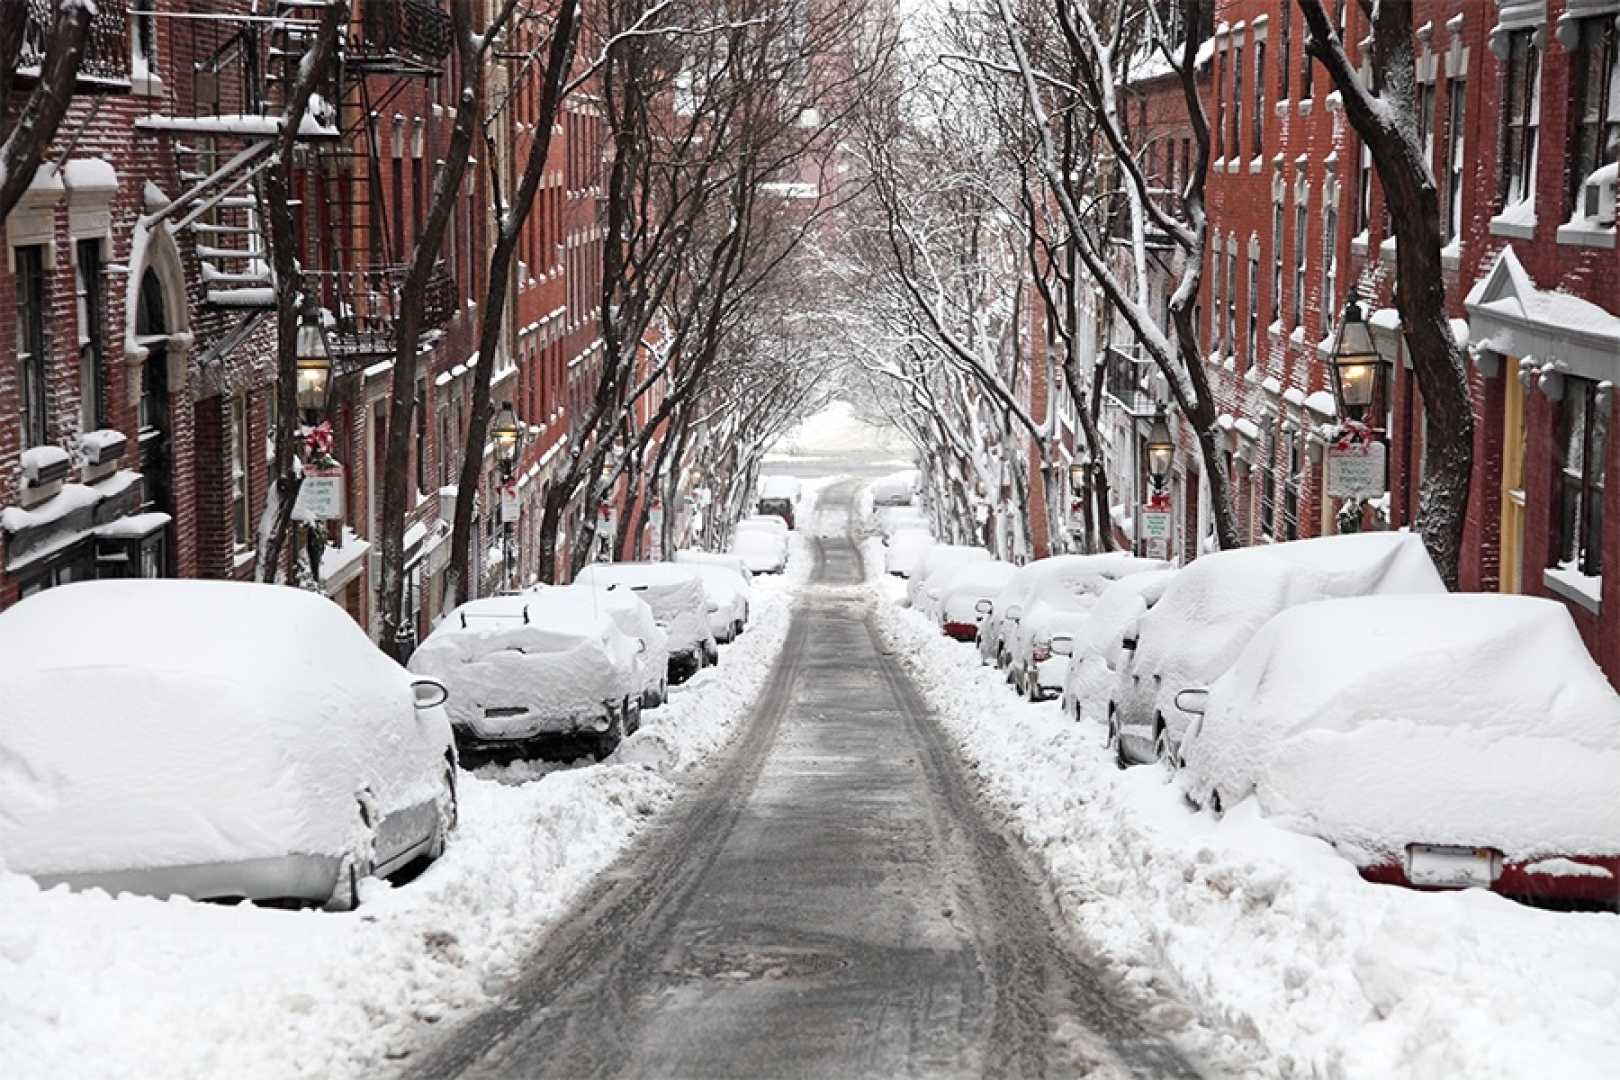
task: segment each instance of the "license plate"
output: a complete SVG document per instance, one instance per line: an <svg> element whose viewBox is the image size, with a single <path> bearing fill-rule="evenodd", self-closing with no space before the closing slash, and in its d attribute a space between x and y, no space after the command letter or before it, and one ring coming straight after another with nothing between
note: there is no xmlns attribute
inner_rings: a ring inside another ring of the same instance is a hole
<svg viewBox="0 0 1620 1080"><path fill-rule="evenodd" d="M1415 844L1409 846L1407 858L1407 878L1413 885L1443 887L1489 887L1494 879L1493 852L1489 849Z"/></svg>

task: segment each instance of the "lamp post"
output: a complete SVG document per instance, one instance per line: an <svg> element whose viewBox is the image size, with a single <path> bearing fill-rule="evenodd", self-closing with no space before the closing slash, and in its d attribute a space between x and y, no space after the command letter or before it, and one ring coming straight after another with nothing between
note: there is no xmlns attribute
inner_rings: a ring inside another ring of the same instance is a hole
<svg viewBox="0 0 1620 1080"><path fill-rule="evenodd" d="M1357 290L1349 290L1330 356L1336 409L1344 420L1327 450L1325 467L1327 495L1344 499L1337 518L1339 532L1357 532L1363 527L1365 501L1387 488L1386 456L1382 442L1382 425L1378 422L1388 398L1388 365L1372 337Z"/></svg>
<svg viewBox="0 0 1620 1080"><path fill-rule="evenodd" d="M307 309L297 330L295 367L297 404L306 415L312 417L326 407L332 372L331 357L318 316Z"/></svg>
<svg viewBox="0 0 1620 1080"><path fill-rule="evenodd" d="M515 493L511 491L513 473L527 427L518 417L510 401L504 401L494 420L491 432L502 477L501 518L503 534L503 577L507 588L511 588L512 566L511 540L515 514Z"/></svg>
<svg viewBox="0 0 1620 1080"><path fill-rule="evenodd" d="M1162 491L1170 474L1175 450L1175 446L1164 407L1161 403L1150 425L1146 449L1148 456L1148 470L1155 492Z"/></svg>
<svg viewBox="0 0 1620 1080"><path fill-rule="evenodd" d="M1382 356L1373 340L1356 290L1352 289L1347 296L1345 306L1334 341L1331 366L1335 399L1341 416L1358 423L1364 423L1368 410L1376 404L1381 405L1387 392L1387 369Z"/></svg>

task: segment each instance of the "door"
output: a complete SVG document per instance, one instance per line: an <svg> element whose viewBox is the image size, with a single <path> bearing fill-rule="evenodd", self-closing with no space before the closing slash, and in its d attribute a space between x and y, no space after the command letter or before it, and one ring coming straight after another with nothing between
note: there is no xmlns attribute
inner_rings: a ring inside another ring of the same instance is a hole
<svg viewBox="0 0 1620 1080"><path fill-rule="evenodd" d="M1522 562L1525 504L1524 463L1526 429L1525 387L1518 377L1519 359L1504 358L1504 392L1503 449L1500 502L1499 592L1517 593L1522 591Z"/></svg>
<svg viewBox="0 0 1620 1080"><path fill-rule="evenodd" d="M167 326L163 288L154 271L148 269L142 280L136 323L137 338L148 350L143 365L138 412L140 460L144 497L143 510L174 514L172 478L172 424L166 336Z"/></svg>

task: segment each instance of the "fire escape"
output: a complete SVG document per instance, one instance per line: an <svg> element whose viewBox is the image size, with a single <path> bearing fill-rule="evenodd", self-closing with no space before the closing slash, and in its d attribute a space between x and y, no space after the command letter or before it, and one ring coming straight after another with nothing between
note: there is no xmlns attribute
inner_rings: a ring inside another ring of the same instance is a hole
<svg viewBox="0 0 1620 1080"><path fill-rule="evenodd" d="M167 109L136 121L137 134L166 139L185 190L154 217L192 235L201 268L206 305L240 314L235 341L275 308L276 287L262 178L270 163L300 61L312 46L324 0L254 0L250 13L194 10L199 5L144 0L154 18L172 20L170 40L186 62L169 66L191 85L168 87ZM379 116L413 81L440 78L452 45L450 17L431 0L358 0L335 67L316 90L297 135L291 178L303 276L327 313L327 341L341 372L394 352L402 285L411 251L399 249L389 216L405 211L385 198ZM432 331L447 323L454 309L456 288L440 263L429 282L421 330Z"/></svg>

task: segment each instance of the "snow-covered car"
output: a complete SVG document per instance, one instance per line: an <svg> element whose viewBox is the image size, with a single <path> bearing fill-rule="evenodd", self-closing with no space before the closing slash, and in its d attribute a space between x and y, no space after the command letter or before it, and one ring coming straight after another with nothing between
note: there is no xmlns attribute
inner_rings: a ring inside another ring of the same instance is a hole
<svg viewBox="0 0 1620 1080"><path fill-rule="evenodd" d="M890 538L902 528L920 528L926 531L931 531L931 523L927 514L921 509L909 506L886 507L878 511L877 516L879 531L884 539Z"/></svg>
<svg viewBox="0 0 1620 1080"><path fill-rule="evenodd" d="M914 501L915 488L918 475L917 470L905 470L877 479L871 486L872 501L875 508L909 505Z"/></svg>
<svg viewBox="0 0 1620 1080"><path fill-rule="evenodd" d="M785 546L788 542L789 524L780 515L760 513L745 516L737 522L736 530L757 529L768 531L778 536Z"/></svg>
<svg viewBox="0 0 1620 1080"><path fill-rule="evenodd" d="M752 574L772 574L784 572L788 558L788 546L785 535L766 527L739 523L733 535L730 546L730 553L741 559Z"/></svg>
<svg viewBox="0 0 1620 1080"><path fill-rule="evenodd" d="M673 561L679 563L719 565L732 570L747 584L751 584L752 573L745 560L734 554L703 551L698 549L680 549L674 553Z"/></svg>
<svg viewBox="0 0 1620 1080"><path fill-rule="evenodd" d="M929 583L940 584L936 579L949 570L967 563L992 560L992 554L986 549L969 545L937 543L926 548L919 557L907 583L907 597L909 604L931 619L935 614L929 607Z"/></svg>
<svg viewBox="0 0 1620 1080"><path fill-rule="evenodd" d="M732 570L723 566L698 562L686 564L700 576L703 584L710 630L718 643L729 643L742 633L748 617L749 599L749 586Z"/></svg>
<svg viewBox="0 0 1620 1080"><path fill-rule="evenodd" d="M1139 621L1109 704L1108 738L1122 764L1160 760L1176 764L1175 752L1191 717L1175 703L1180 690L1208 688L1232 664L1257 631L1278 612L1317 600L1372 595L1444 592L1444 585L1417 534L1386 531L1330 536L1222 551L1201 556L1179 572L1153 607Z"/></svg>
<svg viewBox="0 0 1620 1080"><path fill-rule="evenodd" d="M451 611L409 658L410 670L440 680L450 690L449 714L463 761L513 760L535 756L585 753L604 758L639 727L643 689L636 661L644 643L623 633L607 610L585 589L545 589L536 593L475 599Z"/></svg>
<svg viewBox="0 0 1620 1080"><path fill-rule="evenodd" d="M1138 621L1158 600L1175 575L1175 570L1161 570L1130 575L1112 583L1100 594L1084 622L1072 635L1069 664L1061 695L1061 709L1073 719L1106 724L1109 701L1126 654L1125 641L1134 635Z"/></svg>
<svg viewBox="0 0 1620 1080"><path fill-rule="evenodd" d="M702 579L696 566L664 562L593 563L583 568L576 579L576 584L605 588L616 585L628 588L647 602L668 636L668 678L670 683L678 685L718 659L718 647L710 628L707 602Z"/></svg>
<svg viewBox="0 0 1620 1080"><path fill-rule="evenodd" d="M760 498L756 504L756 509L758 516L767 517L773 517L783 521L790 530L795 527L794 510L794 504L792 500L781 498Z"/></svg>
<svg viewBox="0 0 1620 1080"><path fill-rule="evenodd" d="M803 483L800 478L788 475L776 475L762 478L759 484L759 498L783 499L796 503L802 495Z"/></svg>
<svg viewBox="0 0 1620 1080"><path fill-rule="evenodd" d="M543 594L554 595L559 605L575 598L594 612L606 613L626 636L643 644L636 658L637 682L641 689L641 705L644 710L656 708L666 702L668 697L668 637L649 604L634 590L611 586L602 590L576 584L562 587L538 585L524 591L525 596ZM567 617L560 611L558 617Z"/></svg>
<svg viewBox="0 0 1620 1080"><path fill-rule="evenodd" d="M1284 827L1326 840L1373 881L1429 888L1480 887L1521 898L1620 904L1620 700L1588 653L1567 609L1555 600L1493 594L1371 596L1306 604L1278 614L1255 635L1231 669L1215 682L1183 745L1182 788L1194 802L1220 813L1253 796L1262 814Z"/></svg>
<svg viewBox="0 0 1620 1080"><path fill-rule="evenodd" d="M1004 588L1018 568L1014 564L998 560L965 563L955 567L929 587L931 596L928 603L935 612L943 633L959 641L971 642L975 640L982 620L991 607L994 598ZM932 595L937 588L937 601Z"/></svg>
<svg viewBox="0 0 1620 1080"><path fill-rule="evenodd" d="M922 556L935 542L929 530L918 528L902 528L884 541L885 550L885 572L906 579L913 574Z"/></svg>
<svg viewBox="0 0 1620 1080"><path fill-rule="evenodd" d="M360 880L442 854L456 822L456 761L442 684L414 677L378 650L342 608L309 591L249 583L136 579L79 583L45 591L0 613L0 864L49 886L207 899L295 900L346 909L357 903ZM139 612L140 633L97 632L111 611Z"/></svg>
<svg viewBox="0 0 1620 1080"><path fill-rule="evenodd" d="M1073 635L1088 619L1098 597L1110 584L1133 575L1167 569L1170 565L1163 560L1142 558L1123 552L1053 556L1030 564L1023 591L1013 604L1019 609L1003 618L1001 632L1008 679L1031 701L1041 701L1060 692L1067 674Z"/></svg>

